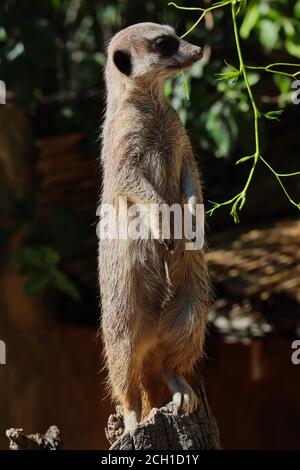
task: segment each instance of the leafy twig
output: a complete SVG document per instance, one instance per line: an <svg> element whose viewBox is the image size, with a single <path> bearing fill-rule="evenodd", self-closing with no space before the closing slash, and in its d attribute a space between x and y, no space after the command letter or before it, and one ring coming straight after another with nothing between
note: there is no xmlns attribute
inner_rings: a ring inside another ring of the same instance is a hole
<svg viewBox="0 0 300 470"><path fill-rule="evenodd" d="M285 177L289 177L293 176L300 175L300 171L292 173L286 174L280 174L276 172L266 160L265 161L263 157L260 157L261 160L269 169L275 176L284 192L291 204L292 204L298 208L299 210L300 208L300 203L296 203L290 196L283 183L282 182L281 178Z"/></svg>
<svg viewBox="0 0 300 470"><path fill-rule="evenodd" d="M280 174L276 172L266 160L262 158L260 147L259 120L263 117L273 120L274 119L279 120L279 116L283 110L271 111L267 113L261 113L257 106L249 80L247 70L260 70L275 74L287 76L294 78L300 74L300 70L293 74L278 70L278 67L300 67L300 64L280 63L275 63L264 67L248 66L244 62L237 22L237 16L241 8L246 5L246 0L222 0L207 8L187 7L178 5L172 1L167 5L172 6L180 10L197 11L203 12L197 20L187 32L181 36L183 38L190 34L199 24L208 12L220 8L230 5L235 42L236 47L239 60L239 69L228 63L226 63L230 71L218 74L219 79L224 79L228 80L232 83L238 81L242 76L244 81L252 108L254 125L255 151L253 155L244 157L238 160L236 164L242 163L251 159L253 160L252 166L245 184L241 192L230 199L220 203L209 201L213 206L207 213L211 216L215 211L221 207L230 205L231 209L230 213L233 217L236 224L240 221L238 213L245 205L248 190L252 181L259 159L266 165L275 176L287 197L291 203L300 209L300 204L292 200L282 181L283 177L300 175L300 171L288 174Z"/></svg>
<svg viewBox="0 0 300 470"><path fill-rule="evenodd" d="M232 3L232 0L225 0L217 2L210 7L206 8L194 7L186 7L178 5L177 4L173 2L169 2L167 6L173 6L178 9L180 10L197 11L201 11L202 13L200 16L190 29L185 33L181 36L182 39L187 36L195 29L205 16L207 13L216 9L223 7ZM243 0L234 0L238 3L242 1Z"/></svg>
<svg viewBox="0 0 300 470"><path fill-rule="evenodd" d="M286 66L287 67L296 67L300 68L300 64L284 63L273 63L275 64L270 64L266 66L246 66L247 69L252 70L260 70L278 75L281 75L293 78L296 78L299 74L300 76L300 70L294 73L290 73L278 70L274 70L274 67Z"/></svg>

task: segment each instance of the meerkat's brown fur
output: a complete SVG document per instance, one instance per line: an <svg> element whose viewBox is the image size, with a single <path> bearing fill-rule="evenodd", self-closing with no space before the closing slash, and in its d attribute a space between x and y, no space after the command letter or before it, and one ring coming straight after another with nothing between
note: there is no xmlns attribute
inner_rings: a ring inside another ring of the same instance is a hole
<svg viewBox="0 0 300 470"><path fill-rule="evenodd" d="M99 266L102 309L102 327L106 359L113 398L123 405L126 430L134 429L142 415L146 415L152 407L161 405L171 391L178 406L191 413L198 403L190 385L194 368L203 355L203 347L209 299L209 281L203 250L185 250L185 239L175 241L174 252L170 252L161 240L99 240ZM202 203L201 185L189 138L177 114L164 98L163 85L165 78L173 76L200 58L200 48L179 39L171 27L150 23L141 23L125 29L115 35L109 45L106 70L107 108L103 131L102 163L103 173L102 203L111 203L118 209L118 196L127 196L129 205L137 203L146 210L150 204Z"/></svg>

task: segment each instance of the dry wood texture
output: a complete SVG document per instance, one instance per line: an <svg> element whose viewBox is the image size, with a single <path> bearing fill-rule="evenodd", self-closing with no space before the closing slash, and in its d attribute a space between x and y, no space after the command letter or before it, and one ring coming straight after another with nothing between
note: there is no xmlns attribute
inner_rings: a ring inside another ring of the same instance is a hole
<svg viewBox="0 0 300 470"><path fill-rule="evenodd" d="M23 429L10 429L6 431L6 435L10 442L9 446L11 450L58 450L62 448L62 443L59 429L55 426L51 426L44 435L39 433L31 435L26 436L23 431Z"/></svg>

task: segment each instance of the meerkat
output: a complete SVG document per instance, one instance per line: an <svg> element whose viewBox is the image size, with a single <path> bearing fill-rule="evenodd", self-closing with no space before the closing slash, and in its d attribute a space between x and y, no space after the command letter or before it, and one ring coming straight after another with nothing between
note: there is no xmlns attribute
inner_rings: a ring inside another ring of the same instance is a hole
<svg viewBox="0 0 300 470"><path fill-rule="evenodd" d="M133 431L140 421L152 408L161 406L164 399L170 396L178 410L190 414L197 408L197 398L191 387L196 364L202 358L209 299L209 279L203 250L184 250L184 240L175 240L173 249L172 242L160 239L132 240L117 239L99 241L99 274L102 314L102 327L105 359L108 369L108 380L113 398L123 406L125 431ZM107 94L107 103L105 120L103 125L101 163L103 174L101 203L110 203L117 208L119 195L127 198L129 205L138 204L147 210L150 204L160 204L187 203L193 207L202 203L202 191L197 167L189 138L176 112L164 97L164 80L173 77L202 58L202 49L179 38L172 27L153 23L141 23L126 28L115 35L109 43L105 73Z"/></svg>

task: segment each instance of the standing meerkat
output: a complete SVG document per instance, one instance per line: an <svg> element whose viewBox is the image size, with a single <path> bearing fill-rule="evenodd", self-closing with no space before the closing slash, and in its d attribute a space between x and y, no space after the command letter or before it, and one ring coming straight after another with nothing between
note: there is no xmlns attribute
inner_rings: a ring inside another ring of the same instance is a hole
<svg viewBox="0 0 300 470"><path fill-rule="evenodd" d="M197 405L197 398L191 387L195 366L202 356L209 299L209 282L203 250L185 250L185 239L175 240L174 249L170 250L171 242L160 239L137 240L99 239L99 273L102 308L102 326L105 357L109 374L109 383L113 398L123 406L125 426L125 431L132 431L153 406L159 406L172 393L174 404L185 413L192 413ZM196 164L188 136L176 112L165 99L163 89L165 79L174 76L201 58L201 48L190 44L179 38L172 27L151 23L141 23L129 27L116 34L109 43L106 69L107 105L103 134L101 162L103 171L102 204L109 203L118 211L120 196L127 197L128 205L137 204L146 211L151 204L189 204L193 211L198 203L202 204L202 191ZM153 223L149 230L157 233L157 226Z"/></svg>

